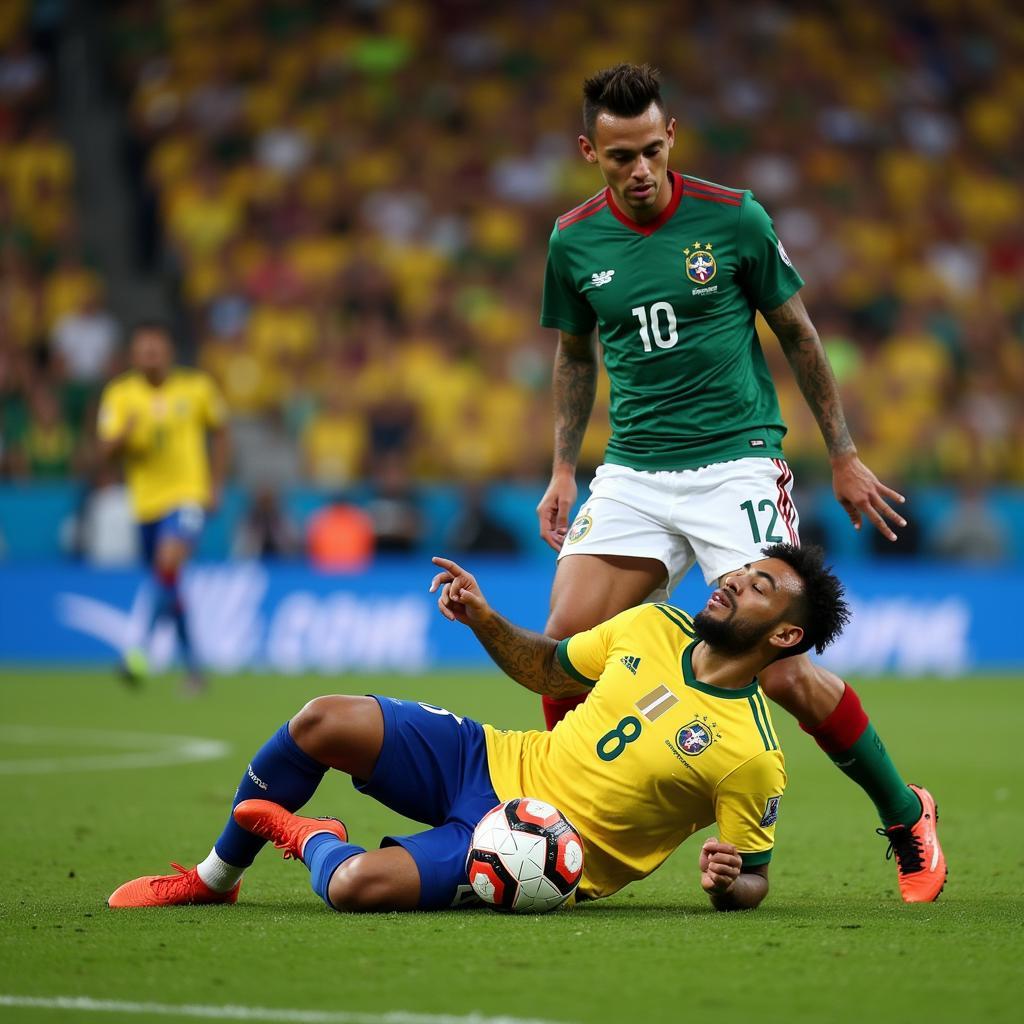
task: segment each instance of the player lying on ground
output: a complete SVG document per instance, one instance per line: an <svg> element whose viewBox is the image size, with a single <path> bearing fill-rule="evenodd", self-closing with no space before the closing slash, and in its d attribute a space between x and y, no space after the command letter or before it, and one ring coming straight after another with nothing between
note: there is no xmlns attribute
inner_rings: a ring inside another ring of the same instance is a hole
<svg viewBox="0 0 1024 1024"><path fill-rule="evenodd" d="M719 910L754 908L764 899L778 809L786 779L782 754L755 675L776 659L831 643L849 618L840 583L822 564L820 549L776 545L765 549L763 558L729 575L694 620L669 605L643 605L563 642L516 627L489 607L475 579L452 561L433 559L443 570L431 582L443 614L470 627L497 664L516 681L536 693L562 695L590 692L590 699L549 732L498 730L432 706L383 697L325 696L312 700L258 751L241 779L227 825L206 861L172 876L148 876L125 883L107 901L113 908L236 901L243 874L267 839L308 866L314 891L334 909L351 911L441 909L472 899L465 864L471 835L480 817L501 801L525 794L549 802L566 814L582 835L585 853L580 898L603 898L655 870L684 839L714 821L720 835L705 842L700 855L701 885ZM341 822L296 816L330 767L351 775L357 788L403 815L433 827L416 835L386 837L375 851L351 843Z"/></svg>
<svg viewBox="0 0 1024 1024"><path fill-rule="evenodd" d="M709 586L758 556L763 542L798 541L799 518L792 497L793 477L781 447L786 428L754 324L758 310L776 335L820 431L832 464L834 493L858 529L863 517L892 542L905 522L891 504L904 501L861 462L844 417L841 396L822 344L799 295L803 282L777 235L768 214L749 191L725 187L668 169L677 123L665 110L656 70L625 64L598 72L584 83L582 157L599 169L607 187L558 219L550 238L541 323L560 332L553 377L556 428L552 480L538 507L541 534L559 554L546 633L556 640L583 631L644 600L664 600L696 563ZM945 880L945 860L921 862L924 847L937 851L934 803L928 792L904 783L851 686L807 657L791 657L770 665L760 679L765 694L795 717L837 766L873 800L897 860L900 891L908 903L935 899ZM585 503L570 529L567 520L576 499L576 467L595 396L599 368L594 329L611 386L611 438ZM579 701L542 697L549 727Z"/></svg>

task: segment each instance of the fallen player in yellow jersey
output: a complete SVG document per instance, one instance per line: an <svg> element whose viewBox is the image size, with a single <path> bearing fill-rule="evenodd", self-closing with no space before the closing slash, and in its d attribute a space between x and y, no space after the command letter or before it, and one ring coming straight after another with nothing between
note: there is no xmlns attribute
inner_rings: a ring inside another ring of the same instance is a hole
<svg viewBox="0 0 1024 1024"><path fill-rule="evenodd" d="M449 559L433 559L441 570L430 584L444 616L469 627L506 674L534 692L558 696L591 691L590 699L550 732L498 730L433 706L382 697L326 695L309 702L256 753L242 778L228 823L209 856L195 868L126 882L107 901L113 908L235 902L244 871L268 839L309 868L313 890L333 909L348 911L440 909L472 901L465 865L471 834L480 817L500 802L522 794L549 802L569 816L583 839L585 856L580 898L603 898L656 869L677 846L697 830L716 823L719 836L704 843L699 856L700 884L717 910L750 909L763 901L785 775L784 762L755 674L777 658L828 645L849 619L841 584L823 564L820 549L781 544L764 549L764 558L729 575L694 619L667 605L644 605L563 642L514 626L490 607L474 577ZM330 767L351 775L357 789L430 828L413 836L386 836L378 850L352 844L341 821L296 816Z"/></svg>

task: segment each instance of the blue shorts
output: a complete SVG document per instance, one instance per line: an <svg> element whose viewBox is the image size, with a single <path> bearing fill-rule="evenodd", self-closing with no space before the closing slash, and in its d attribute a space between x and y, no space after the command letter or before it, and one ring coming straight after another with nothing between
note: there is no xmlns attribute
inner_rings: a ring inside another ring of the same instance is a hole
<svg viewBox="0 0 1024 1024"><path fill-rule="evenodd" d="M161 518L140 524L141 545L145 564L152 565L159 545L164 538L171 537L178 538L193 546L197 543L204 525L205 513L201 506L193 504L178 507Z"/></svg>
<svg viewBox="0 0 1024 1024"><path fill-rule="evenodd" d="M466 859L472 834L478 821L499 802L489 777L484 729L478 722L430 705L374 695L384 717L384 741L370 780L352 780L357 789L406 817L434 827L414 835L385 837L380 846L398 845L407 850L416 862L421 879L420 909L442 909L475 901L466 871Z"/></svg>

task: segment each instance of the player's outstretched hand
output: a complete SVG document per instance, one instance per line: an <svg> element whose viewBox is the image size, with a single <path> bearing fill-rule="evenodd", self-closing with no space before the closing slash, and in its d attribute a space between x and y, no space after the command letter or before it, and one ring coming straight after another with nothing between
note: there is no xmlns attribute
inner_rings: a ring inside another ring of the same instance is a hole
<svg viewBox="0 0 1024 1024"><path fill-rule="evenodd" d="M906 527L906 521L888 502L904 504L904 496L880 482L873 472L854 453L833 461L833 488L835 496L846 511L855 529L861 529L862 513L885 538L896 542L897 536L886 520L898 527Z"/></svg>
<svg viewBox="0 0 1024 1024"><path fill-rule="evenodd" d="M446 618L471 626L477 625L487 620L493 614L475 578L450 559L434 555L432 562L443 570L432 578L429 593L436 593L440 587L438 602L439 609Z"/></svg>
<svg viewBox="0 0 1024 1024"><path fill-rule="evenodd" d="M701 848L700 857L701 885L706 892L726 892L741 874L742 860L735 846L713 837L706 840Z"/></svg>
<svg viewBox="0 0 1024 1024"><path fill-rule="evenodd" d="M538 516L540 536L557 552L561 549L568 531L569 515L577 498L577 487L574 474L554 474L536 510Z"/></svg>

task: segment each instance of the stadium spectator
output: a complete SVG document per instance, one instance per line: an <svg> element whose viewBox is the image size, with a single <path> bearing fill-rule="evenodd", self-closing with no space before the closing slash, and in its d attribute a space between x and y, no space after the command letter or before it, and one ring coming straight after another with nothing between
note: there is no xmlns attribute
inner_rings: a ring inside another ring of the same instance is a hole
<svg viewBox="0 0 1024 1024"><path fill-rule="evenodd" d="M101 466L85 488L76 514L67 525L67 542L74 555L91 565L104 568L122 568L137 564L140 555L138 535L128 490L110 466Z"/></svg>
<svg viewBox="0 0 1024 1024"><path fill-rule="evenodd" d="M415 482L410 473L406 460L399 453L392 453L374 463L373 491L366 507L372 522L376 548L380 552L408 552L415 549L423 530L422 516Z"/></svg>
<svg viewBox="0 0 1024 1024"><path fill-rule="evenodd" d="M375 541L373 520L364 510L347 502L342 498L337 498L311 516L307 525L307 550L311 564L317 569L336 572L359 572L365 570L373 559Z"/></svg>
<svg viewBox="0 0 1024 1024"><path fill-rule="evenodd" d="M320 407L308 421L301 439L306 477L320 486L330 489L352 484L361 474L367 449L367 430L365 421L359 410L348 398L345 390L339 387L328 390Z"/></svg>
<svg viewBox="0 0 1024 1024"><path fill-rule="evenodd" d="M231 552L234 557L266 560L289 559L300 553L302 549L302 540L299 531L282 506L279 495L272 487L262 487L254 493L234 535Z"/></svg>
<svg viewBox="0 0 1024 1024"><path fill-rule="evenodd" d="M448 550L464 553L483 554L517 554L521 549L519 538L505 523L488 508L488 495L486 487L480 481L465 485L460 492L459 511L446 534L445 545Z"/></svg>
<svg viewBox="0 0 1024 1024"><path fill-rule="evenodd" d="M1008 551L1008 540L1006 528L994 515L987 501L985 492L979 481L969 479L958 488L955 505L937 525L931 548L938 557L952 561L983 564L997 564L1006 558Z"/></svg>
<svg viewBox="0 0 1024 1024"><path fill-rule="evenodd" d="M29 401L29 415L23 431L13 440L10 459L13 474L38 480L66 478L82 467L82 457L78 438L64 415L56 395L44 383L39 383L32 390Z"/></svg>

